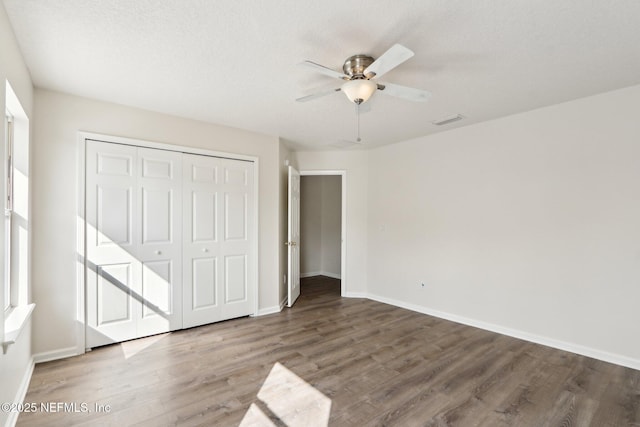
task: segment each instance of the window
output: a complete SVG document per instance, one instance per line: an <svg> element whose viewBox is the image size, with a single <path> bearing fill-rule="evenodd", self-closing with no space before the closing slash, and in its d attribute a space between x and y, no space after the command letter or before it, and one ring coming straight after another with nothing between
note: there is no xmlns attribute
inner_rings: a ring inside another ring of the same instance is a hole
<svg viewBox="0 0 640 427"><path fill-rule="evenodd" d="M0 207L4 206L4 228L0 225L0 268L0 279L2 289L0 309L0 335L2 350L5 354L9 346L16 342L21 331L28 322L35 305L30 303L29 288L29 243L30 225L29 202L29 149L30 145L29 134L29 120L19 100L8 81L6 80L4 128L4 134L0 135L0 146L3 150L0 166L0 198L4 198L4 203L0 202Z"/></svg>

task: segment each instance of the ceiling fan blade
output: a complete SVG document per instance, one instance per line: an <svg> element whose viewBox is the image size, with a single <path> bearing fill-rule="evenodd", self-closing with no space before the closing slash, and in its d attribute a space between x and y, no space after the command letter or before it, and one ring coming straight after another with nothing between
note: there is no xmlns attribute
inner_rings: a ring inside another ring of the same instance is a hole
<svg viewBox="0 0 640 427"><path fill-rule="evenodd" d="M326 67L308 60L307 60L297 64L309 67L313 69L322 74L327 75L327 76L344 80L349 80L349 76Z"/></svg>
<svg viewBox="0 0 640 427"><path fill-rule="evenodd" d="M324 90L308 95L301 97L296 99L297 102L305 102L328 95L333 93L340 92L342 88L331 88L333 89L328 89Z"/></svg>
<svg viewBox="0 0 640 427"><path fill-rule="evenodd" d="M364 70L364 75L370 78L374 76L379 77L396 67L410 58L414 56L414 52L403 46L398 44L395 44Z"/></svg>
<svg viewBox="0 0 640 427"><path fill-rule="evenodd" d="M426 102L430 98L431 94L429 91L393 84L387 83L379 83L378 88L382 93L404 99L417 102Z"/></svg>
<svg viewBox="0 0 640 427"><path fill-rule="evenodd" d="M327 144L328 145L332 147L339 148L353 148L359 146L363 146L365 143L362 141L354 141L343 139L339 139L335 141L335 142Z"/></svg>

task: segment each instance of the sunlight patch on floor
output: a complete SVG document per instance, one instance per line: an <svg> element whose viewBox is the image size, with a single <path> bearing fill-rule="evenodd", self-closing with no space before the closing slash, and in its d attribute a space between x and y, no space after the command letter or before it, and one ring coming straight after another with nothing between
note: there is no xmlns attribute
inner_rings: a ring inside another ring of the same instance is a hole
<svg viewBox="0 0 640 427"><path fill-rule="evenodd" d="M240 427L257 426L275 426L274 420L289 427L303 426L310 427L327 427L331 410L331 400L278 362L273 367L257 395L258 402L252 403L241 423Z"/></svg>
<svg viewBox="0 0 640 427"><path fill-rule="evenodd" d="M252 403L244 417L240 425L242 427L277 427L261 409L254 403Z"/></svg>
<svg viewBox="0 0 640 427"><path fill-rule="evenodd" d="M160 334L144 338L123 342L120 345L125 359L132 357L164 338L167 334Z"/></svg>

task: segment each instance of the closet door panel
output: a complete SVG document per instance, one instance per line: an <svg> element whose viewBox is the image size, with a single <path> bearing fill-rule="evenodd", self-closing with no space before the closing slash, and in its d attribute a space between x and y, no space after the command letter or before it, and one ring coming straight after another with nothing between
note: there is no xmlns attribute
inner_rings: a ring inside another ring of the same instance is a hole
<svg viewBox="0 0 640 427"><path fill-rule="evenodd" d="M142 308L138 324L138 333L143 336L182 328L182 154L176 152L144 148L137 148L137 158L139 175L137 181L140 209L137 225L140 231L138 245L138 257L142 265L140 292Z"/></svg>
<svg viewBox="0 0 640 427"><path fill-rule="evenodd" d="M224 260L224 269L221 273L222 292L221 299L225 302L222 306L222 317L226 319L246 315L253 312L253 302L254 276L251 269L253 264L252 239L255 234L253 228L252 213L255 208L253 204L253 175L254 171L253 163L227 159L219 159L219 167L223 180L220 186L223 203L221 207L222 214L219 223L224 232L223 240L219 246L220 255Z"/></svg>
<svg viewBox="0 0 640 427"><path fill-rule="evenodd" d="M192 310L200 310L217 306L217 258L204 258L200 257L192 259L192 270L193 276L192 285L193 295L191 303Z"/></svg>
<svg viewBox="0 0 640 427"><path fill-rule="evenodd" d="M92 347L130 339L137 337L137 319L140 314L140 304L136 298L140 291L138 276L140 272L140 264L136 254L136 239L135 218L137 207L136 168L136 147L94 141L88 141L86 151L86 216L85 220L86 232L86 291L87 305L86 309L87 325L86 332L87 346Z"/></svg>
<svg viewBox="0 0 640 427"><path fill-rule="evenodd" d="M234 241L247 241L247 195L240 192L226 192L224 199L224 234L225 242Z"/></svg>
<svg viewBox="0 0 640 427"><path fill-rule="evenodd" d="M101 183L96 186L96 216L92 233L95 237L94 241L96 246L107 246L114 245L120 247L132 245L132 195L133 189L129 186L125 185L119 186L115 184L110 185Z"/></svg>
<svg viewBox="0 0 640 427"><path fill-rule="evenodd" d="M218 194L213 190L204 191L191 191L191 198L192 203L191 212L191 222L192 226L191 235L192 242L215 242L217 239L216 218L217 206L218 205L217 198Z"/></svg>
<svg viewBox="0 0 640 427"><path fill-rule="evenodd" d="M183 164L184 178L184 196L190 198L190 202L184 204L185 236L183 251L186 266L191 266L184 274L184 298L185 304L183 318L186 327L209 323L252 314L254 309L252 274L249 270L254 256L251 252L252 223L250 219L253 200L253 163L205 156L185 155Z"/></svg>
<svg viewBox="0 0 640 427"><path fill-rule="evenodd" d="M185 328L214 322L222 320L221 311L221 268L219 259L220 245L220 212L220 181L218 159L213 157L183 154L183 194L187 201L183 205L184 229L183 253L185 269L183 276L183 322Z"/></svg>
<svg viewBox="0 0 640 427"><path fill-rule="evenodd" d="M159 261L151 261L143 263L142 276L141 296L145 302L142 313L142 317L152 317L157 315L168 314L172 313L173 309L172 304L174 291L172 284L176 285L172 273L173 263L169 260L163 260Z"/></svg>
<svg viewBox="0 0 640 427"><path fill-rule="evenodd" d="M225 303L227 304L247 301L248 296L247 269L247 255L237 255L233 256L225 256Z"/></svg>

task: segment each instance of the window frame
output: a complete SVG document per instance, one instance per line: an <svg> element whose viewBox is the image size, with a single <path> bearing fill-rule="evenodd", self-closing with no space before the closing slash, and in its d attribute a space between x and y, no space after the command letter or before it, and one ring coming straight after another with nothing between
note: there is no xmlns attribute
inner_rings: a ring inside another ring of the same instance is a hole
<svg viewBox="0 0 640 427"><path fill-rule="evenodd" d="M4 255L3 259L4 265L3 291L4 295L4 305L3 309L5 313L9 312L15 305L13 299L14 292L12 284L11 266L12 238L13 196L14 185L13 174L13 164L14 142L15 131L14 130L14 118L9 111L5 111L4 163L6 168L4 176L4 180L6 195L4 202L4 219L5 233L3 245L4 247Z"/></svg>

